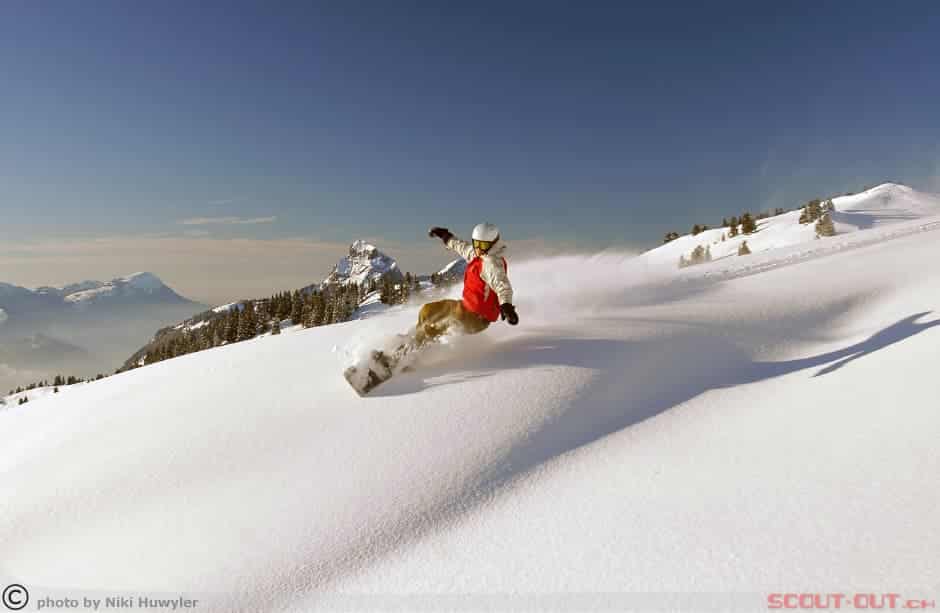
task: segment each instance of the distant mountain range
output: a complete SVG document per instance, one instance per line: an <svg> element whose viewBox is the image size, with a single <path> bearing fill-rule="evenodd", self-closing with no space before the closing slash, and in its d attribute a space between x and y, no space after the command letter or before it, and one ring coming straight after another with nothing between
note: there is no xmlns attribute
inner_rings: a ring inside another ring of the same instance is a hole
<svg viewBox="0 0 940 613"><path fill-rule="evenodd" d="M66 312L75 309L103 308L114 306L169 304L194 304L164 284L156 275L146 272L142 272L105 282L99 281L84 281L60 287L43 286L35 289L30 289L0 282L0 306L6 314L9 321L14 321L19 316L29 318L48 311Z"/></svg>
<svg viewBox="0 0 940 613"><path fill-rule="evenodd" d="M178 294L152 273L142 272L108 281L89 280L58 287L45 286L32 289L0 282L0 391L59 374L83 376L112 372L127 354L149 338L154 328L165 325L205 307Z"/></svg>

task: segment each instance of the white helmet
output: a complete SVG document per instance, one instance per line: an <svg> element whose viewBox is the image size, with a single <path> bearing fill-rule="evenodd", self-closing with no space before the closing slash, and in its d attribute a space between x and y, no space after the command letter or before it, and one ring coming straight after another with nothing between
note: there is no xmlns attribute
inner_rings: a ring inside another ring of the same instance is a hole
<svg viewBox="0 0 940 613"><path fill-rule="evenodd" d="M485 241L495 243L499 238L499 230L496 225L489 223L480 223L473 229L472 236L472 240Z"/></svg>

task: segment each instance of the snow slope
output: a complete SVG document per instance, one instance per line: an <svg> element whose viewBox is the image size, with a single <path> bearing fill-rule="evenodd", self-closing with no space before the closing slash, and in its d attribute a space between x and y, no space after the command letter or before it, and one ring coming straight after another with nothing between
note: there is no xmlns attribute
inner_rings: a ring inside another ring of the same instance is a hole
<svg viewBox="0 0 940 613"><path fill-rule="evenodd" d="M67 386L60 386L58 392L55 391L55 386L38 387L33 389L0 397L0 407L7 408L2 405L13 406L24 397L31 402L55 393L67 393L75 389L80 385L86 385L87 383L83 382Z"/></svg>
<svg viewBox="0 0 940 613"><path fill-rule="evenodd" d="M779 249L812 242L816 240L815 224L798 224L802 209L783 214L757 221L757 232L750 235L739 235L722 241L721 237L729 231L725 228L710 229L694 236L687 234L647 252L642 256L652 265L665 268L676 268L680 255L687 258L696 246L709 247L713 260L729 257L736 257L741 244L746 241L752 254ZM924 193L899 184L886 183L854 195L831 198L835 207L833 219L838 236L863 229L880 228L901 223L912 223L940 215L940 195Z"/></svg>
<svg viewBox="0 0 940 613"><path fill-rule="evenodd" d="M838 197L833 200L837 213L834 217L834 221L858 229L865 229L903 221L907 221L940 214L940 195L923 193L903 185L892 183L885 183L855 195Z"/></svg>
<svg viewBox="0 0 940 613"><path fill-rule="evenodd" d="M28 584L35 598L64 589L71 594L138 591L197 594L206 610L441 610L532 609L701 610L765 610L768 592L797 591L900 593L913 597L940 598L940 499L936 360L940 341L940 216L824 239L780 251L663 273L644 259L609 253L520 262L512 268L522 325L495 324L483 335L459 338L428 353L418 371L395 379L364 400L353 394L339 374L352 355L413 323L418 305L394 308L376 317L225 346L141 368L0 412L0 492L0 536L0 579Z"/></svg>

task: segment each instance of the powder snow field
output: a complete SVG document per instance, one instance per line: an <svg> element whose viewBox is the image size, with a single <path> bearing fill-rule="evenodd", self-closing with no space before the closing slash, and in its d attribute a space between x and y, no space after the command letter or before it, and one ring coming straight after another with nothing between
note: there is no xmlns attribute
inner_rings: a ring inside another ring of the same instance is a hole
<svg viewBox="0 0 940 613"><path fill-rule="evenodd" d="M675 269L681 254L687 258L696 246L709 247L713 260L724 258L736 258L740 245L745 241L753 254L815 242L815 224L799 224L801 209L786 213L757 221L758 231L751 235L740 235L721 241L722 235L728 233L727 228L716 228L694 235L685 235L644 254L650 263L666 269ZM893 183L886 183L854 195L831 198L835 207L833 221L839 237L858 230L916 223L920 220L940 215L940 195L919 192L909 187ZM818 246L810 245L811 252L816 252ZM880 240L882 234L870 237Z"/></svg>
<svg viewBox="0 0 940 613"><path fill-rule="evenodd" d="M206 610L441 610L532 609L703 610L765 611L769 592L896 593L940 601L940 385L936 373L940 342L940 217L923 217L750 256L723 260L677 272L654 266L655 255L566 256L513 264L521 326L493 325L486 333L434 348L417 371L391 381L367 398L356 397L340 375L351 356L413 323L418 305L394 308L363 320L258 339L169 360L0 411L0 581L27 585L35 599L46 593L197 593Z"/></svg>

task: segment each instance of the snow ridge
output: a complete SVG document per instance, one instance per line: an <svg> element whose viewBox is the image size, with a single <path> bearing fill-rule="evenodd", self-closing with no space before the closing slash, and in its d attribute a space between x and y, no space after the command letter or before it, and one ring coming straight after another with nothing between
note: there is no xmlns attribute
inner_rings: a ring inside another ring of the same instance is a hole
<svg viewBox="0 0 940 613"><path fill-rule="evenodd" d="M814 250L810 244L816 241L815 224L799 224L801 209L757 221L757 232L748 235L740 234L730 238L727 228L714 228L695 235L688 234L644 253L642 257L652 265L662 268L676 268L680 256L687 257L696 246L708 247L713 260L735 259L742 244L746 241L751 254L780 250L803 244ZM940 214L940 195L920 192L909 187L893 183L885 183L857 194L831 198L835 209L832 216L837 236L820 239L830 241L854 232L889 226L914 223Z"/></svg>

